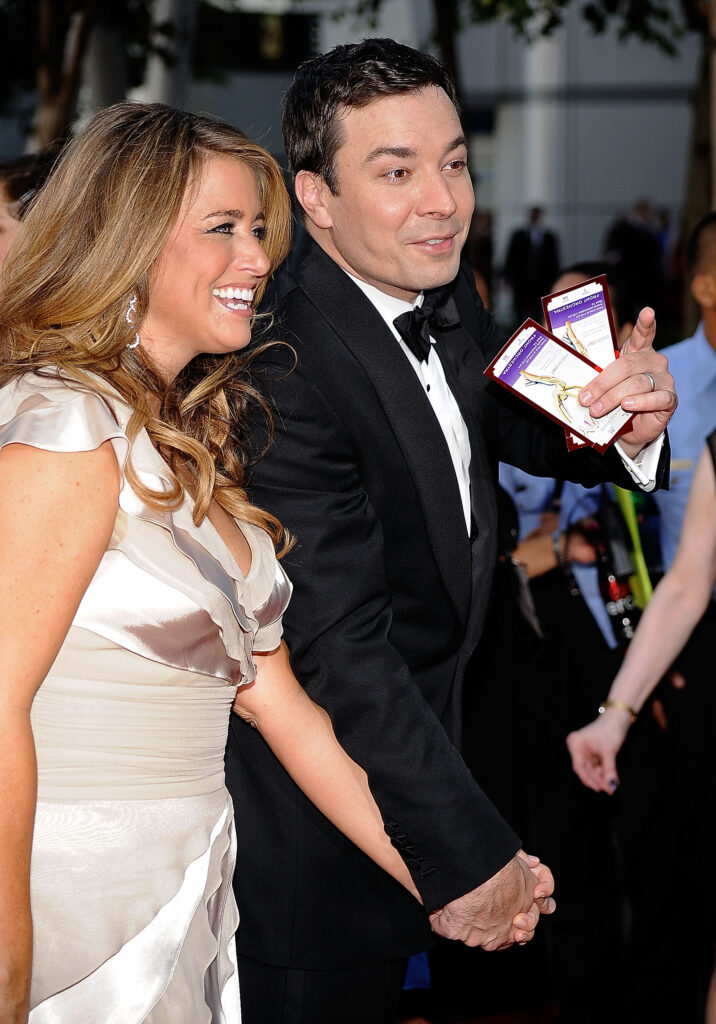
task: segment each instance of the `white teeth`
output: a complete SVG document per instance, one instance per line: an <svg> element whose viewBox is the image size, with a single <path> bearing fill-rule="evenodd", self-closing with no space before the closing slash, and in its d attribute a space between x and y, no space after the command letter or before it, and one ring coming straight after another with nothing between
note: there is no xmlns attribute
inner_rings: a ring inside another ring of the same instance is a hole
<svg viewBox="0 0 716 1024"><path fill-rule="evenodd" d="M212 294L216 297L224 299L239 299L246 303L251 303L253 296L253 289L246 289L226 287L212 289Z"/></svg>
<svg viewBox="0 0 716 1024"><path fill-rule="evenodd" d="M443 239L429 239L428 241L427 239L427 244L431 245L435 245L439 244L445 240Z"/></svg>

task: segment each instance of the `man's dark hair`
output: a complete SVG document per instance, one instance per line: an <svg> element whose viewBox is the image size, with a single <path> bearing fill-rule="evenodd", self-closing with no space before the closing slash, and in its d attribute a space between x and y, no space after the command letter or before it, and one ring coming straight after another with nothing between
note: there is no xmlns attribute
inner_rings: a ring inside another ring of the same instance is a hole
<svg viewBox="0 0 716 1024"><path fill-rule="evenodd" d="M50 150L33 154L27 154L4 161L0 161L0 191L11 208L12 215L21 220L31 202L48 177L59 152Z"/></svg>
<svg viewBox="0 0 716 1024"><path fill-rule="evenodd" d="M689 237L686 250L686 257L688 273L692 276L699 271L701 262L706 258L706 249L710 249L710 258L713 259L716 249L716 234L712 236L711 228L716 227L716 211L711 211L699 221Z"/></svg>
<svg viewBox="0 0 716 1024"><path fill-rule="evenodd" d="M626 274L617 267L609 263L597 260L586 260L573 263L560 271L559 277L569 274L581 275L586 280L602 275L606 275L612 307L617 322L620 327L628 322L635 323L639 312L632 290L629 286Z"/></svg>
<svg viewBox="0 0 716 1024"><path fill-rule="evenodd" d="M282 131L290 168L293 173L304 170L320 175L333 193L337 194L338 186L334 164L335 155L343 141L339 113L353 107L363 107L378 97L410 92L433 86L441 87L458 109L454 82L442 64L434 57L387 38L370 38L358 43L341 45L324 54L305 62L298 68L293 82L284 97L282 113Z"/></svg>

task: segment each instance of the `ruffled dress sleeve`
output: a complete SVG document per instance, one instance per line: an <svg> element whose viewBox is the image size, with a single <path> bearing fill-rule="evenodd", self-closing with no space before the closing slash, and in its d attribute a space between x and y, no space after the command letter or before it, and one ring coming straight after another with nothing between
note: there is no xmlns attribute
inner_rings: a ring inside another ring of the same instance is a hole
<svg viewBox="0 0 716 1024"><path fill-rule="evenodd" d="M111 441L122 474L129 451L129 443L124 430L108 402L95 393L81 390L62 381L43 377L37 374L29 374L0 389L0 448L13 443L19 443L54 452L78 452L95 450L107 440Z"/></svg>
<svg viewBox="0 0 716 1024"><path fill-rule="evenodd" d="M277 564L270 539L263 531L251 527L255 554L249 576L244 578L207 519L198 526L193 522L193 505L188 495L177 509L157 508L143 500L128 484L124 473L128 458L138 479L153 491L170 491L175 483L171 472L143 429L129 445L126 430L132 410L119 396L106 398L69 381L30 374L0 389L0 444L21 443L56 452L91 451L109 439L113 446L123 476L115 528L107 550L79 606L73 625L85 629L128 651L169 667L216 678L235 685L248 684L256 676L252 650L271 650L278 645L281 633L280 618L291 588Z"/></svg>
<svg viewBox="0 0 716 1024"><path fill-rule="evenodd" d="M252 595L257 629L254 639L254 650L258 652L269 652L276 649L280 643L283 634L282 617L291 596L292 584L276 557L272 541L264 531L253 528L256 544L252 546L256 558L256 547L260 553L260 567L255 575L260 578L256 581L253 566L248 578L252 588Z"/></svg>

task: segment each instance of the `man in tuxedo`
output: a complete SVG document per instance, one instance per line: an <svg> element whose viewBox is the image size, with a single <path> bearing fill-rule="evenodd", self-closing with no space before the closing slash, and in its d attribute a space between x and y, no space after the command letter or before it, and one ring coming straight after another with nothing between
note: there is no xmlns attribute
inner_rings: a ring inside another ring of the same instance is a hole
<svg viewBox="0 0 716 1024"><path fill-rule="evenodd" d="M263 352L255 363L275 405L275 438L252 474L251 496L276 514L298 539L285 564L296 589L284 624L294 669L307 690L328 710L341 744L366 771L389 835L412 872L423 906L343 838L301 795L255 731L233 720L227 750L227 781L234 799L239 840L235 887L241 915L238 943L244 1017L247 1024L377 1024L394 1020L406 957L430 945L430 923L437 933L490 949L529 939L539 910L552 910L550 872L521 856L519 840L476 784L458 752L463 687L479 684L480 665L472 662L489 598L495 556L497 455L539 473L575 477L587 485L609 476L627 485L633 481L618 453L567 452L564 435L528 409L506 403L482 373L504 339L477 296L470 267L459 262L474 203L452 81L437 60L388 39L340 47L302 66L284 100L283 132L305 224L268 302L276 314L272 333L290 343ZM630 340L629 351L581 394L596 416L623 402L637 414L622 442L625 458L642 462L632 472L661 479L667 450L659 438L676 400L665 360L652 350L653 318L646 311Z"/></svg>

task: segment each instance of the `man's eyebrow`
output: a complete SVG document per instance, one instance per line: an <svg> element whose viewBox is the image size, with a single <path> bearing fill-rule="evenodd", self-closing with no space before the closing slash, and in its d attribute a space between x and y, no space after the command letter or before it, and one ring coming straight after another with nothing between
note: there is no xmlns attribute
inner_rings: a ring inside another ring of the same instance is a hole
<svg viewBox="0 0 716 1024"><path fill-rule="evenodd" d="M374 149L368 155L365 162L369 163L383 156L388 156L400 159L415 159L418 155L418 151L410 147L392 146L382 146ZM467 147L467 141L464 135L461 134L451 141L446 147L443 156L462 146Z"/></svg>
<svg viewBox="0 0 716 1024"><path fill-rule="evenodd" d="M461 134L454 139L446 148L444 151L444 156L451 152L460 147L463 146L467 148L467 140L465 136Z"/></svg>
<svg viewBox="0 0 716 1024"><path fill-rule="evenodd" d="M412 159L416 158L418 154L416 150L412 148L396 146L381 146L371 151L366 158L366 164L382 156L391 156L400 159Z"/></svg>

